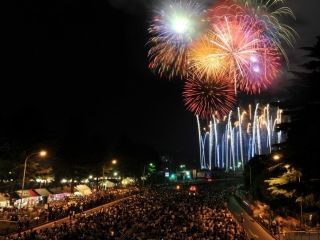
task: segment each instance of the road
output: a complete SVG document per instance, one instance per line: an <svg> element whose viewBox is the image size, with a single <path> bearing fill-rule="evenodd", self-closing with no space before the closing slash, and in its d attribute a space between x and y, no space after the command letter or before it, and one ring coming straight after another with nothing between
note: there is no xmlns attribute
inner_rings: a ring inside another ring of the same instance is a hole
<svg viewBox="0 0 320 240"><path fill-rule="evenodd" d="M228 204L228 208L237 219L240 223L241 213L243 213L244 221L242 225L249 235L249 237L258 240L276 240L260 225L249 215L245 212L245 211L233 197L232 197L229 202Z"/></svg>

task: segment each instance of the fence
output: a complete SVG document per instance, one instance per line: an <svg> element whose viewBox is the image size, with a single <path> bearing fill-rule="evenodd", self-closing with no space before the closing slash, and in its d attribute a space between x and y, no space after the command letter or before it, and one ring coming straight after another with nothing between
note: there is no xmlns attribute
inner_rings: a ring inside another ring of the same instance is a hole
<svg viewBox="0 0 320 240"><path fill-rule="evenodd" d="M280 240L319 240L320 238L320 231L289 231L291 232L281 233L280 236Z"/></svg>

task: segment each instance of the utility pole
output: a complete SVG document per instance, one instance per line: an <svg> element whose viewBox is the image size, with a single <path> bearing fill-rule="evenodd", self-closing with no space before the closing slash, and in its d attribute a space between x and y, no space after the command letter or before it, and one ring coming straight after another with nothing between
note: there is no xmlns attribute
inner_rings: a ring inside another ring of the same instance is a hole
<svg viewBox="0 0 320 240"><path fill-rule="evenodd" d="M303 197L301 197L300 206L300 229L302 229L302 225L303 215L303 211L302 207ZM299 186L301 181L300 176L299 175L298 179L299 183Z"/></svg>
<svg viewBox="0 0 320 240"><path fill-rule="evenodd" d="M252 181L251 168L250 164L248 164L249 168L249 172L250 186L250 191L253 196L252 185Z"/></svg>
<svg viewBox="0 0 320 240"><path fill-rule="evenodd" d="M144 163L143 175L143 179L142 177L143 181L143 186L144 188L145 176L145 171L146 165Z"/></svg>

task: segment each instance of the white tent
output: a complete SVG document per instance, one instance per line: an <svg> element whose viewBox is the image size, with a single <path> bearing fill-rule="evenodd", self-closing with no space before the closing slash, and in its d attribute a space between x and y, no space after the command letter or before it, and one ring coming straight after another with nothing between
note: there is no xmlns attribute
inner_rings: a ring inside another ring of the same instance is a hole
<svg viewBox="0 0 320 240"><path fill-rule="evenodd" d="M75 188L80 194L85 196L88 195L92 194L92 192L90 188L86 185L77 185Z"/></svg>
<svg viewBox="0 0 320 240"><path fill-rule="evenodd" d="M115 186L115 183L111 181L107 180L105 180L102 184L104 188L111 188Z"/></svg>
<svg viewBox="0 0 320 240"><path fill-rule="evenodd" d="M4 195L5 194L0 193L0 207L8 207L10 204L9 198Z"/></svg>

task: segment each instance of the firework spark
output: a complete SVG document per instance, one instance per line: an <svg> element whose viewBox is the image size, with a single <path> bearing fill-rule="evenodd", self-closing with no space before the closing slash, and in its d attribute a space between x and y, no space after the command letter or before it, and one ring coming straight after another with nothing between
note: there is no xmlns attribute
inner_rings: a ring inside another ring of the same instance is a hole
<svg viewBox="0 0 320 240"><path fill-rule="evenodd" d="M215 76L226 73L226 68L227 64L226 59L222 54L218 56L218 52L222 53L212 42L212 35L209 31L208 34L205 34L191 45L189 53L190 66L190 70L200 78L204 78L209 79ZM216 53L215 57L212 57L212 53Z"/></svg>
<svg viewBox="0 0 320 240"><path fill-rule="evenodd" d="M295 19L295 16L293 12L289 7L285 6L285 0L234 0L226 4L218 6L213 12L216 16L217 14L224 15L250 16L255 18L259 21L263 23L263 26L261 27L262 33L266 37L270 39L283 55L287 63L289 62L285 49L282 45L284 43L292 47L293 47L295 40L298 35L296 31L289 25L284 23L283 20L288 18Z"/></svg>
<svg viewBox="0 0 320 240"><path fill-rule="evenodd" d="M212 114L219 118L221 118L229 112L233 107L235 103L235 95L232 84L226 82L221 79L217 78L211 79L198 78L197 75L193 75L186 81L183 94L185 104L188 110L199 116L200 118L205 119L209 119L212 115Z"/></svg>
<svg viewBox="0 0 320 240"><path fill-rule="evenodd" d="M235 91L238 89L250 93L257 93L264 89L268 88L279 73L280 61L280 55L272 42L261 33L261 26L259 21L249 16L225 16L214 19L212 25L212 29L207 32L207 44L211 45L206 54L203 54L207 62L218 62L224 65L228 72L226 81L232 81L235 87ZM201 68L201 70L206 72L206 75L210 75L212 69ZM201 61L197 61L194 65L201 66Z"/></svg>
<svg viewBox="0 0 320 240"><path fill-rule="evenodd" d="M151 46L148 54L150 61L149 67L160 75L160 76L165 75L171 78L175 76L179 76L182 77L187 75L188 65L188 49L189 45L198 34L201 21L202 7L194 0L187 0L183 1L173 0L160 10L156 12L156 16L154 17L153 22L149 30L151 36L149 44Z"/></svg>

